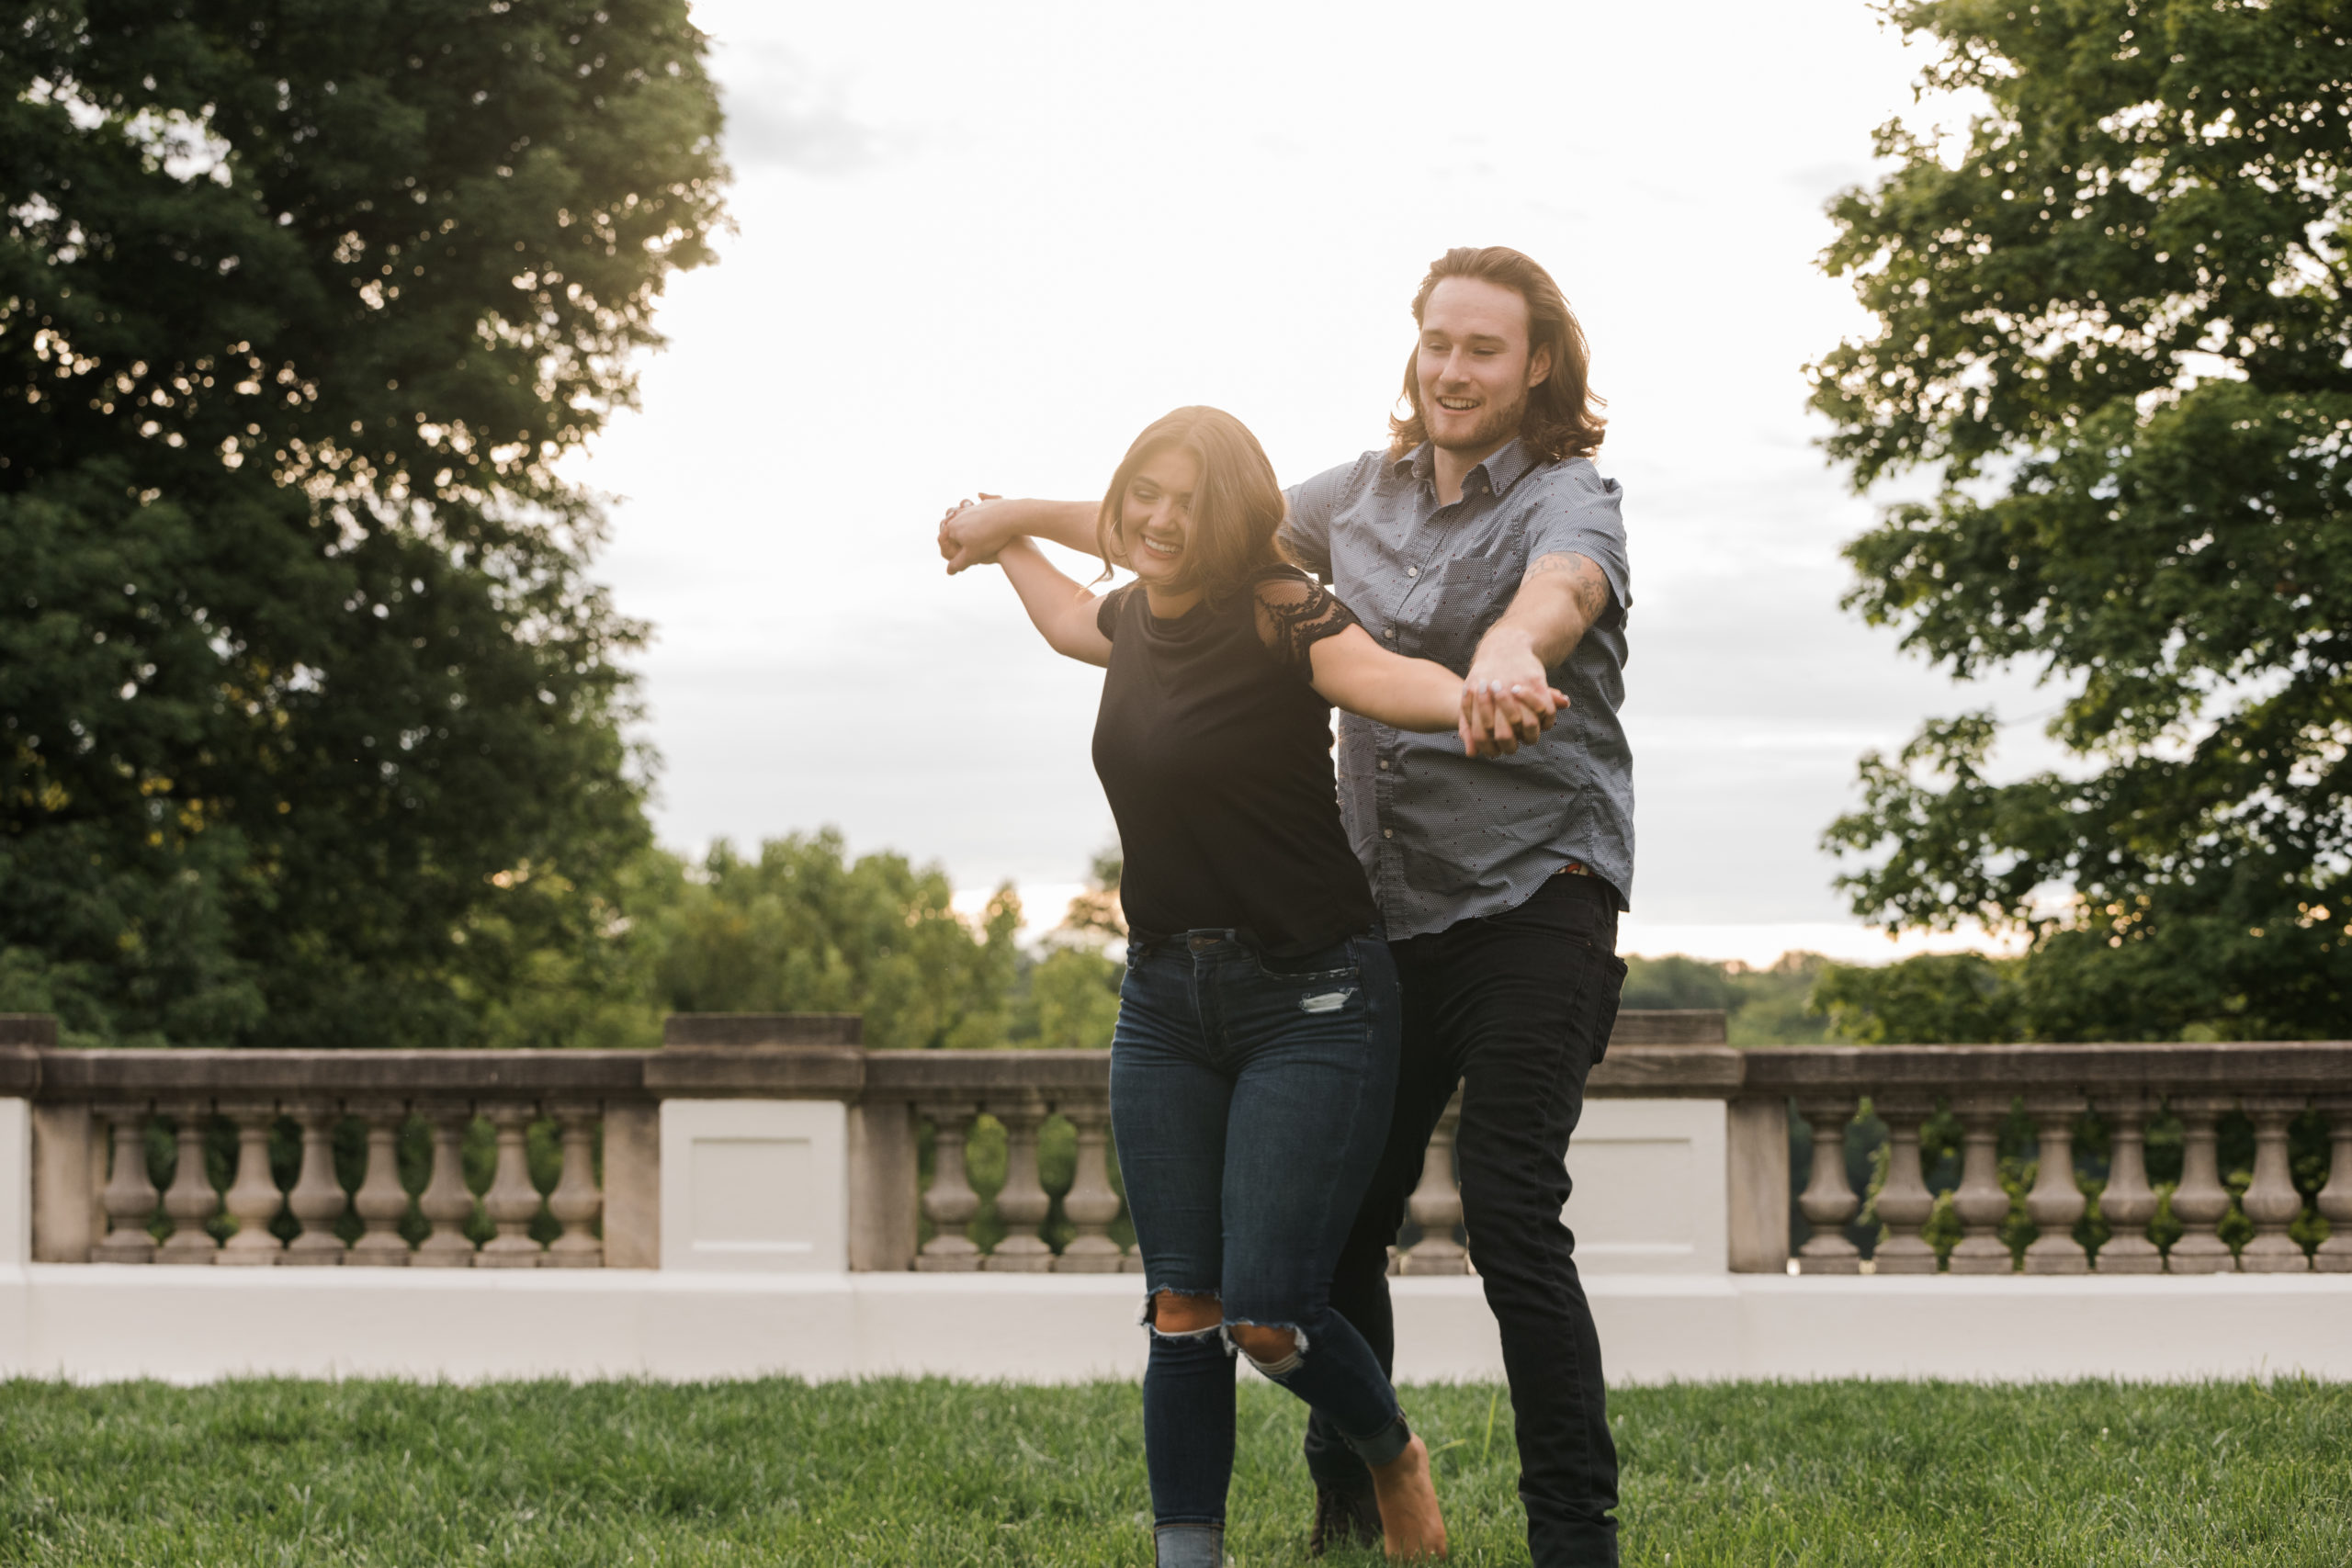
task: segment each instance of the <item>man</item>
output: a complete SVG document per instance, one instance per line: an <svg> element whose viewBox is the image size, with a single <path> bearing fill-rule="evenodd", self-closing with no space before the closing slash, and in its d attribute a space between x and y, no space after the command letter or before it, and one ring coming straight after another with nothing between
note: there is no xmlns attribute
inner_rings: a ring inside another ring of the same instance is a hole
<svg viewBox="0 0 2352 1568"><path fill-rule="evenodd" d="M1603 436L1581 331L1551 276L1521 253L1492 246L1452 250L1432 265L1412 304L1419 334L1404 381L1410 418L1391 421L1391 445L1293 488L1284 540L1388 648L1442 662L1465 675L1462 735L1486 761L1468 758L1453 737L1413 735L1343 715L1339 773L1343 818L1371 879L1404 985L1403 1061L1387 1147L1335 1275L1330 1301L1394 1368L1386 1260L1434 1126L1459 1083L1461 1188L1471 1255L1498 1322L1515 1413L1531 1551L1537 1568L1616 1563L1616 1467L1596 1333L1560 1213L1569 1192L1564 1160L1589 1071L1607 1047L1624 971L1613 950L1633 869L1631 755L1619 720L1630 591L1619 489L1589 461ZM1094 504L998 501L952 515L940 531L951 571L987 558L1017 532L1092 550ZM1312 1546L1381 1539L1368 1475L1337 1434L1315 1421L1306 1445L1318 1498ZM1551 685L1572 698L1548 734L1543 729Z"/></svg>

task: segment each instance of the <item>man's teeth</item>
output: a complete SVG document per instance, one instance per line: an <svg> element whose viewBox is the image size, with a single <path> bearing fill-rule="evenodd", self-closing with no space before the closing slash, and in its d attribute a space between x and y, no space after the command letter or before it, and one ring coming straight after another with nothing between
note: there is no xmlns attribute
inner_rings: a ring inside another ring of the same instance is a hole
<svg viewBox="0 0 2352 1568"><path fill-rule="evenodd" d="M1476 400L1441 398L1439 400L1442 407L1459 412L1476 408Z"/></svg>

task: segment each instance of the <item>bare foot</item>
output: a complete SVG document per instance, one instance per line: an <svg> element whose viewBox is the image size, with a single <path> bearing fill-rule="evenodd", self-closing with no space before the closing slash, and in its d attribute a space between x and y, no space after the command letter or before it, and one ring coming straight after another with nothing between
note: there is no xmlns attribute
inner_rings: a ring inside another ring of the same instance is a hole
<svg viewBox="0 0 2352 1568"><path fill-rule="evenodd" d="M1442 1558L1447 1554L1446 1531L1431 1480L1427 1445L1417 1434L1396 1460L1371 1472L1384 1530L1385 1554L1393 1559Z"/></svg>

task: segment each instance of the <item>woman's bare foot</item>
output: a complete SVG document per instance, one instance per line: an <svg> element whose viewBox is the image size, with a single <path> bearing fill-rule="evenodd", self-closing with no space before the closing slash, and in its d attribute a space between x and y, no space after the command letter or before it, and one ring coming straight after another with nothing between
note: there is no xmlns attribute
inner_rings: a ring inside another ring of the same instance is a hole
<svg viewBox="0 0 2352 1568"><path fill-rule="evenodd" d="M1443 1558L1447 1553L1446 1531L1432 1483L1427 1445L1417 1434L1395 1461L1371 1471L1384 1531L1385 1552L1392 1559Z"/></svg>

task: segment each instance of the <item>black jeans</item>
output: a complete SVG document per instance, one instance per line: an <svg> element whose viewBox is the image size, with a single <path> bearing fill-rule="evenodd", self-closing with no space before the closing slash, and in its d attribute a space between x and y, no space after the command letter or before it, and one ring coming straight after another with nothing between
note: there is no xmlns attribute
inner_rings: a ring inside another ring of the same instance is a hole
<svg viewBox="0 0 2352 1568"><path fill-rule="evenodd" d="M1609 886L1588 876L1556 875L1518 908L1391 943L1401 980L1404 1030L1390 1137L1335 1273L1329 1303L1365 1336L1385 1371L1394 1372L1394 1326L1385 1268L1433 1129L1458 1081L1464 1089L1457 1145L1468 1247L1498 1324L1514 1409L1532 1559L1536 1568L1616 1564L1617 1475L1597 1332L1573 1262L1573 1237L1560 1216L1570 1190L1564 1156L1580 1114L1586 1077L1606 1051L1625 970L1615 953L1617 914ZM1333 1427L1313 1416L1306 1441L1307 1462L1319 1484L1368 1489L1369 1475Z"/></svg>

